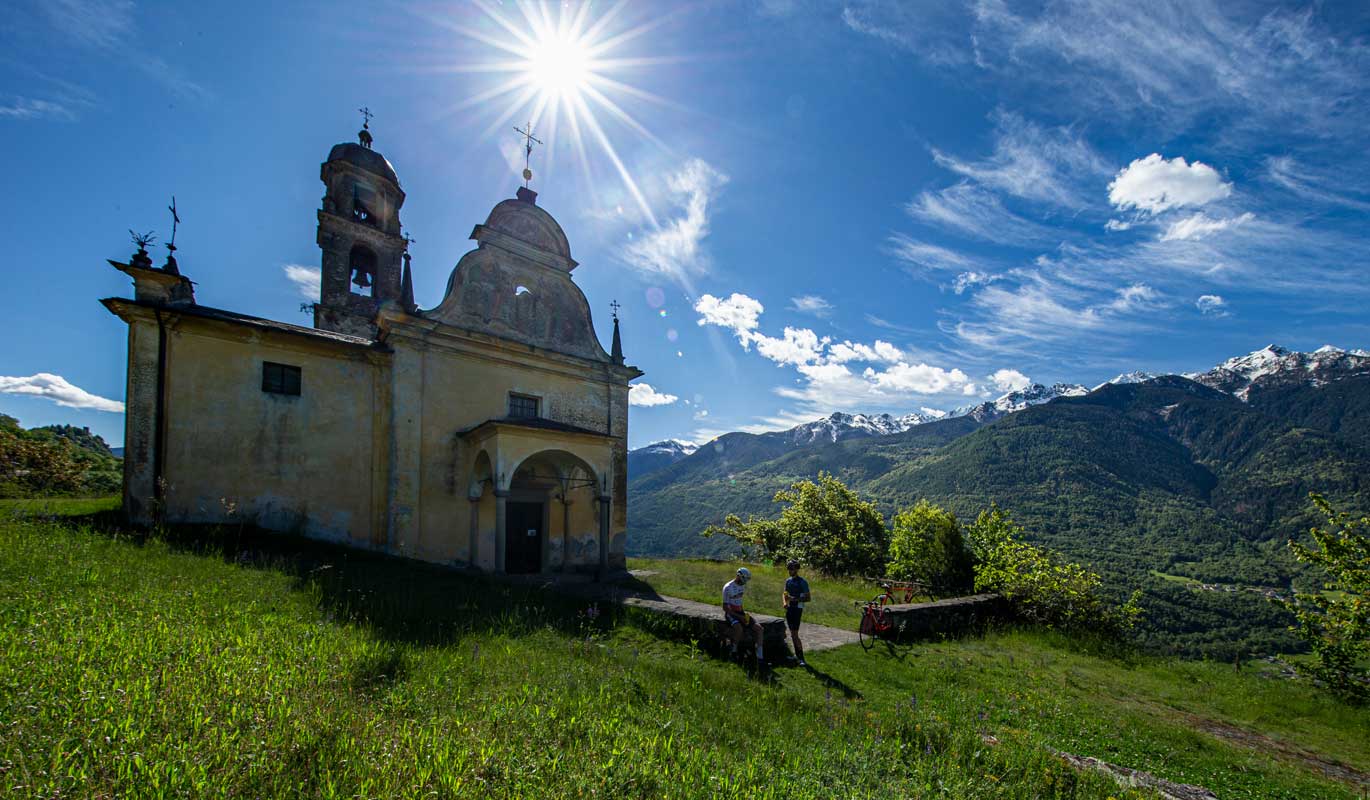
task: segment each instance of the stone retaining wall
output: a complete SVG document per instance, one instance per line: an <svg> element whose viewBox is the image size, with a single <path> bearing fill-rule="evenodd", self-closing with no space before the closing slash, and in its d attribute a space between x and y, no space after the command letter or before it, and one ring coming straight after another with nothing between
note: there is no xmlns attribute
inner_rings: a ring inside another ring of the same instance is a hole
<svg viewBox="0 0 1370 800"><path fill-rule="evenodd" d="M995 594L978 594L923 603L891 605L886 607L886 614L893 616L899 639L929 638L940 635L955 635L975 628L991 621L1009 619L1009 605L1002 596Z"/></svg>

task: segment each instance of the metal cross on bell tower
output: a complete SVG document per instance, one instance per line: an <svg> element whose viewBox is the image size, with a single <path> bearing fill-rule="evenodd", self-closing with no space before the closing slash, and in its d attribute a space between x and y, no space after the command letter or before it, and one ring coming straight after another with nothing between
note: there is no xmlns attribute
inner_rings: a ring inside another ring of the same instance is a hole
<svg viewBox="0 0 1370 800"><path fill-rule="evenodd" d="M532 135L533 128L530 120L526 125L526 131L515 126L514 130L524 138L525 148L525 167L522 174L524 179L526 188L532 176L532 172L530 168L530 162L531 152L535 143L539 145L544 143Z"/></svg>

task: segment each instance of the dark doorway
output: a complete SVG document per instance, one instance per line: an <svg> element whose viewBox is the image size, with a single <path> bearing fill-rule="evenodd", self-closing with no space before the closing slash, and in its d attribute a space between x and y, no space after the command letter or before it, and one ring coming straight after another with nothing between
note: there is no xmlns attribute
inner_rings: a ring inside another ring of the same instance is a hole
<svg viewBox="0 0 1370 800"><path fill-rule="evenodd" d="M510 502L507 507L506 538L506 559L505 572L513 574L539 573L542 566L543 504L535 502Z"/></svg>

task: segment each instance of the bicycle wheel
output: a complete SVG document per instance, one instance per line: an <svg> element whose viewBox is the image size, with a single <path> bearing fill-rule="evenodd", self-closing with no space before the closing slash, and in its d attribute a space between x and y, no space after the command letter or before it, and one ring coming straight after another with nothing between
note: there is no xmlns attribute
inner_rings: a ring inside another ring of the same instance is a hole
<svg viewBox="0 0 1370 800"><path fill-rule="evenodd" d="M876 633L874 616L869 608L863 612L858 629L858 636L861 646L868 651L874 646Z"/></svg>

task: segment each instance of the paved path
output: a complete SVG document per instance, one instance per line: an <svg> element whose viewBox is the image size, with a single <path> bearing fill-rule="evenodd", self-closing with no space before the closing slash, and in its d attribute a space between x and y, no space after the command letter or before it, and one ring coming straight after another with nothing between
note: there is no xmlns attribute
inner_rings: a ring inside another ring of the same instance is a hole
<svg viewBox="0 0 1370 800"><path fill-rule="evenodd" d="M519 576L515 581L556 589L560 592L593 600L618 603L623 605L684 618L700 623L711 625L722 618L720 606L630 588L612 580L602 583L593 582L580 576L537 576ZM814 652L832 649L859 641L857 631L805 623L800 630L805 652ZM753 617L767 630L767 639L780 638L788 639L788 632L784 630L784 620L778 617L754 613Z"/></svg>

